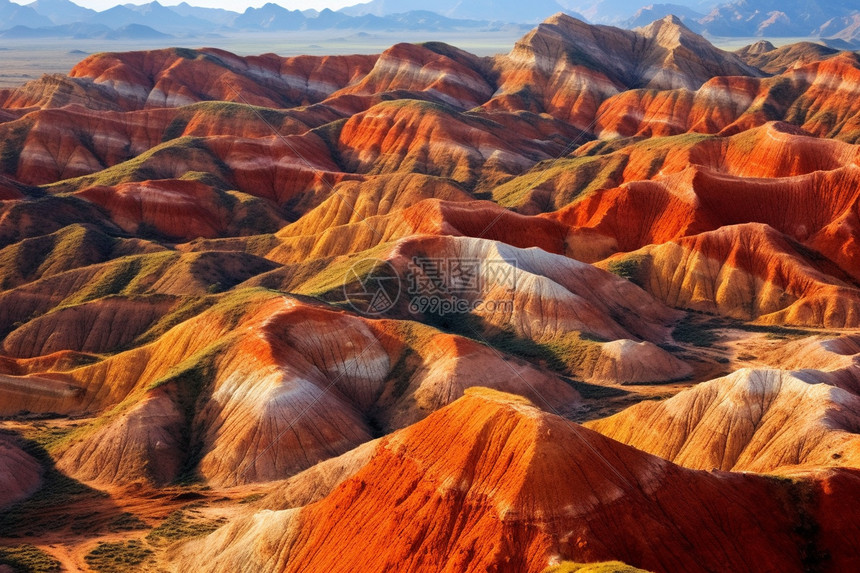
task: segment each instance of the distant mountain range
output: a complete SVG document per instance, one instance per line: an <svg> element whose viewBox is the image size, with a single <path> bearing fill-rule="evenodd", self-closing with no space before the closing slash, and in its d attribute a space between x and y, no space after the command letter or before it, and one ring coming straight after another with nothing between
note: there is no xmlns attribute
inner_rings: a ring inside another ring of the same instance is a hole
<svg viewBox="0 0 860 573"><path fill-rule="evenodd" d="M673 14L692 30L705 35L736 37L806 37L831 39L830 43L842 48L860 47L860 0L741 0L722 4L714 0L676 0L672 3L644 5L642 0L477 0L466 3L459 0L438 0L432 3L425 0L375 0L338 10L291 10L272 3L240 12L192 6L185 2L175 6L165 6L156 1L143 5L123 4L100 12L79 6L68 0L39 0L27 5L0 0L0 38L73 37L78 38L133 39L200 36L233 32L312 30L338 29L374 31L493 29L508 24L530 25L562 11L585 21L634 28Z"/></svg>

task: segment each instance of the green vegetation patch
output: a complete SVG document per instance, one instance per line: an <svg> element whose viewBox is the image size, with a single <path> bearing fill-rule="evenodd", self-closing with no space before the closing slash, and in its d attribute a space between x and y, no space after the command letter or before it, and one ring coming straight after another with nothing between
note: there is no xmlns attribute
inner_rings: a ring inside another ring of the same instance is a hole
<svg viewBox="0 0 860 573"><path fill-rule="evenodd" d="M403 351L390 371L389 377L393 382L393 397L398 398L402 397L408 389L411 378L416 369L421 362L421 357L410 347L406 347Z"/></svg>
<svg viewBox="0 0 860 573"><path fill-rule="evenodd" d="M62 570L61 562L42 550L30 544L23 544L14 546L0 546L0 565L6 565L10 567L17 573L54 573Z"/></svg>
<svg viewBox="0 0 860 573"><path fill-rule="evenodd" d="M488 336L486 340L492 346L507 353L523 358L531 362L536 362L556 371L570 374L583 368L588 369L590 365L597 361L601 354L600 342L606 342L599 337L587 333L575 332L566 333L548 341L538 342L520 336L508 329Z"/></svg>
<svg viewBox="0 0 860 573"><path fill-rule="evenodd" d="M147 547L139 540L131 540L120 542L107 542L99 543L85 558L86 563L95 571L102 573L126 573L134 570L148 560L154 554L153 550Z"/></svg>
<svg viewBox="0 0 860 573"><path fill-rule="evenodd" d="M632 395L630 391L615 387L598 385L572 379L567 377L562 378L577 391L581 397L587 400L600 400L623 397Z"/></svg>
<svg viewBox="0 0 860 573"><path fill-rule="evenodd" d="M148 330L138 337L131 346L135 347L155 341L157 339L175 326L200 314L216 303L217 298L206 296L199 296L185 299L182 303L167 314L163 316L150 326Z"/></svg>
<svg viewBox="0 0 860 573"><path fill-rule="evenodd" d="M162 137L162 143L167 142L183 136L189 120L185 117L180 115L174 118L164 131Z"/></svg>
<svg viewBox="0 0 860 573"><path fill-rule="evenodd" d="M116 244L116 240L98 231L93 230L78 223L74 223L50 234L21 240L0 250L0 289L10 288L21 280L32 280L101 261L109 257Z"/></svg>
<svg viewBox="0 0 860 573"><path fill-rule="evenodd" d="M162 163L169 166L181 161L188 165L193 165L204 168L222 179L226 179L230 169L207 148L202 138L180 137L161 144L129 160L92 174L64 180L46 186L47 189L54 193L72 192L93 186L113 186L121 183L154 179L162 179L175 174L168 172L160 171L157 166Z"/></svg>
<svg viewBox="0 0 860 573"><path fill-rule="evenodd" d="M463 62L465 54L459 49L447 43L438 41L430 41L417 44L435 53L444 56L454 61Z"/></svg>
<svg viewBox="0 0 860 573"><path fill-rule="evenodd" d="M345 118L327 123L310 131L321 138L328 148L332 158L335 163L343 168L342 158L339 143L341 133L344 126L349 118Z"/></svg>
<svg viewBox="0 0 860 573"><path fill-rule="evenodd" d="M78 427L78 423L58 426L45 422L36 422L27 429L21 431L21 435L30 443L30 447L37 450L41 449L46 452L50 452L72 432Z"/></svg>
<svg viewBox="0 0 860 573"><path fill-rule="evenodd" d="M565 48L565 58L570 65L579 66L594 70L604 70L605 66L589 53L575 45L571 44Z"/></svg>
<svg viewBox="0 0 860 573"><path fill-rule="evenodd" d="M105 265L87 285L62 302L60 307L71 306L112 295L131 295L144 293L159 277L163 275L166 269L180 258L180 254L170 251L152 254L127 256L115 260Z"/></svg>
<svg viewBox="0 0 860 573"><path fill-rule="evenodd" d="M23 119L8 123L0 141L0 172L8 174L14 177L17 172L20 155L24 147L25 143L33 124L32 120L26 119Z"/></svg>
<svg viewBox="0 0 860 573"><path fill-rule="evenodd" d="M289 116L289 112L265 107L236 102L218 101L206 101L192 104L182 109L184 113L204 114L221 118L234 118L248 121L261 119L277 128Z"/></svg>
<svg viewBox="0 0 860 573"><path fill-rule="evenodd" d="M262 493L254 493L243 497L239 501L240 504L250 504L258 501L266 497L266 494Z"/></svg>
<svg viewBox="0 0 860 573"><path fill-rule="evenodd" d="M154 544L165 544L184 539L206 535L212 532L225 523L223 518L215 520L209 519L193 514L193 510L190 506L173 512L157 527L146 536L146 540Z"/></svg>
<svg viewBox="0 0 860 573"><path fill-rule="evenodd" d="M607 266L608 271L620 277L628 280L640 286L644 283L644 276L645 265L648 261L647 255L632 255L610 261Z"/></svg>
<svg viewBox="0 0 860 573"><path fill-rule="evenodd" d="M130 512L122 512L110 521L107 527L108 531L115 533L119 532L134 531L150 528L146 523Z"/></svg>
<svg viewBox="0 0 860 573"><path fill-rule="evenodd" d="M817 336L839 336L838 332L819 331L806 328L745 322L727 317L705 315L691 311L675 326L673 337L677 342L703 347L711 347L721 340L718 330L727 329L766 334L768 338L777 340Z"/></svg>
<svg viewBox="0 0 860 573"><path fill-rule="evenodd" d="M492 199L502 206L509 208L521 207L530 200L534 200L532 196L539 188L549 194L544 204L540 206L543 211L553 211L586 197L598 190L617 186L622 179L623 171L629 159L621 154L607 156L567 158L540 162L527 172L495 188L492 193Z"/></svg>
<svg viewBox="0 0 860 573"><path fill-rule="evenodd" d="M318 298L335 305L341 305L346 304L344 288L349 286L348 282L365 277L373 271L385 268L378 265L383 264L383 255L386 249L390 247L390 243L383 243L370 249L344 257L332 259L321 259L290 267L292 272L287 286L289 291Z"/></svg>
<svg viewBox="0 0 860 573"><path fill-rule="evenodd" d="M719 323L716 323L710 320L703 320L694 314L690 313L685 316L676 326L672 334L673 338L678 342L706 348L714 346L720 339L719 334L714 330L723 326Z"/></svg>

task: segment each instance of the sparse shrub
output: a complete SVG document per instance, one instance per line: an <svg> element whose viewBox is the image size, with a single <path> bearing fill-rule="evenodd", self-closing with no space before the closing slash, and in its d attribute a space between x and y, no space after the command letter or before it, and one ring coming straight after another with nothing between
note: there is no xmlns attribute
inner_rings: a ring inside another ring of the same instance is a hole
<svg viewBox="0 0 860 573"><path fill-rule="evenodd" d="M643 266L646 257L638 256L632 256L610 262L607 268L608 271L618 276L641 286L642 282Z"/></svg>
<svg viewBox="0 0 860 573"><path fill-rule="evenodd" d="M102 542L85 557L86 563L95 571L102 573L124 573L134 570L138 566L142 564L154 553L139 540L130 540L123 542Z"/></svg>
<svg viewBox="0 0 860 573"><path fill-rule="evenodd" d="M214 520L190 516L187 508L172 512L163 522L145 537L150 543L165 543L187 538L202 536L212 532L224 523L224 519Z"/></svg>
<svg viewBox="0 0 860 573"><path fill-rule="evenodd" d="M111 521L107 528L112 532L133 531L137 530L147 529L147 525L136 516L128 512L123 512Z"/></svg>
<svg viewBox="0 0 860 573"><path fill-rule="evenodd" d="M12 568L14 572L39 573L52 573L62 571L61 563L55 558L38 548L30 544L23 544L21 545L6 547L0 547L0 565L6 565Z"/></svg>
<svg viewBox="0 0 860 573"><path fill-rule="evenodd" d="M262 499L266 496L266 494L260 493L254 493L256 494L251 494L244 497L239 500L239 504L248 504L253 503Z"/></svg>
<svg viewBox="0 0 860 573"><path fill-rule="evenodd" d="M162 138L162 142L166 142L180 137L183 135L188 123L187 119L181 116L173 119L163 133Z"/></svg>
<svg viewBox="0 0 860 573"><path fill-rule="evenodd" d="M679 322L672 333L674 339L679 342L689 344L700 347L712 347L719 339L719 335L714 331L710 322L698 322L689 315Z"/></svg>
<svg viewBox="0 0 860 573"><path fill-rule="evenodd" d="M32 122L19 120L5 135L3 143L0 147L0 172L6 173L14 176L17 172L21 151L32 126Z"/></svg>

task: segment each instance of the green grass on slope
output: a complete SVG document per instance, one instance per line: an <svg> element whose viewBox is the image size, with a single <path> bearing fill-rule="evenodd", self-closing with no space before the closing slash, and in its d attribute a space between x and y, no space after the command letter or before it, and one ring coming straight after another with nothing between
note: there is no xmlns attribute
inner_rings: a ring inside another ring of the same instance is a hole
<svg viewBox="0 0 860 573"><path fill-rule="evenodd" d="M72 192L93 186L111 186L126 182L165 178L165 174L158 162L168 165L181 162L187 165L202 167L220 179L226 179L230 172L229 168L207 148L202 138L181 137L156 146L132 159L92 174L64 180L49 185L45 188L54 193ZM174 174L178 177L182 174Z"/></svg>
<svg viewBox="0 0 860 573"><path fill-rule="evenodd" d="M376 264L381 261L383 253L391 247L391 243L382 243L367 250L346 256L332 259L321 259L291 266L291 274L285 289L294 293L318 298L336 306L346 303L344 292L345 283L349 278L362 277L375 268Z"/></svg>
<svg viewBox="0 0 860 573"><path fill-rule="evenodd" d="M179 253L170 251L162 253L126 256L107 263L101 271L86 285L63 301L59 307L71 306L112 295L127 295L142 294L174 263L181 257Z"/></svg>
<svg viewBox="0 0 860 573"><path fill-rule="evenodd" d="M71 443L90 436L138 403L149 391L172 383L176 385L180 403L185 407L189 424L192 413L191 409L212 379L216 360L230 340L242 317L253 312L262 305L281 294L261 288L249 288L225 293L217 297L209 296L198 299L190 299L187 307L178 309L175 314L163 318L164 323L154 326L137 340L136 344L152 343L171 328L208 311L221 322L225 335L212 340L210 344L169 369L162 376L145 387L138 388L130 393L126 398L91 422L75 428L50 444L50 450L54 452L61 451Z"/></svg>
<svg viewBox="0 0 860 573"><path fill-rule="evenodd" d="M652 153L654 157L646 177L651 177L661 169L668 153L674 149L689 148L714 136L698 134L683 134L676 136L655 138L643 140L638 138L623 138L598 142L589 146L583 155L539 162L527 172L495 188L492 195L497 203L508 208L522 207L529 201L534 190L541 188L550 194L543 205L537 205L545 212L553 211L586 197L595 191L618 186L623 182L623 173L629 162L629 153L633 151Z"/></svg>
<svg viewBox="0 0 860 573"><path fill-rule="evenodd" d="M480 125L485 131L496 132L503 132L506 127L480 114L459 111L455 108L440 102L406 98L384 101L376 104L375 108L393 112L403 109L408 109L425 114L443 115L454 118L458 121L471 124L474 126Z"/></svg>
<svg viewBox="0 0 860 573"><path fill-rule="evenodd" d="M601 357L601 350L600 343L604 341L588 333L580 332L568 332L551 340L539 342L526 338L521 337L510 331L502 331L487 336L486 341L492 346L505 352L542 365L555 371L573 375L578 368L588 370ZM466 336L474 337L474 332L462 332Z"/></svg>
<svg viewBox="0 0 860 573"><path fill-rule="evenodd" d="M492 193L492 197L499 205L509 208L521 207L530 200L531 192L540 187L544 186L551 190L550 196L544 205L540 205L543 211L553 211L578 199L587 196L594 191L604 188L609 188L619 185L628 158L621 156L597 157L579 157L540 162L527 172L495 188ZM555 180L565 179L563 184Z"/></svg>
<svg viewBox="0 0 860 573"><path fill-rule="evenodd" d="M499 350L566 375L575 376L578 371L590 371L601 355L601 343L606 341L597 336L587 332L570 331L550 339L537 341L519 335L511 329L500 330L496 327L488 326L477 316L469 314L436 315L431 313L421 318L424 322L437 329L470 338Z"/></svg>
<svg viewBox="0 0 860 573"><path fill-rule="evenodd" d="M150 559L154 552L143 544L140 540L131 540L116 542L101 542L89 553L84 557L88 566L98 573L125 573L133 571Z"/></svg>
<svg viewBox="0 0 860 573"><path fill-rule="evenodd" d="M647 256L643 255L630 255L620 258L611 260L607 265L606 270L620 277L628 280L642 287L644 279L644 267L648 260Z"/></svg>
<svg viewBox="0 0 860 573"><path fill-rule="evenodd" d="M146 537L147 541L154 544L164 544L183 539L207 535L224 523L223 518L218 520L207 519L203 517L194 509L192 505L173 512L157 527L152 530Z"/></svg>
<svg viewBox="0 0 860 573"><path fill-rule="evenodd" d="M20 241L0 250L0 290L10 288L16 281L34 279L94 263L108 258L115 245L116 240L100 232L89 229L80 224L72 224L54 233Z"/></svg>
<svg viewBox="0 0 860 573"><path fill-rule="evenodd" d="M0 137L0 172L14 177L17 171L21 152L24 148L25 142L34 122L30 119L20 119L4 125L4 129L0 131L3 137Z"/></svg>
<svg viewBox="0 0 860 573"><path fill-rule="evenodd" d="M288 111L234 102L220 101L204 101L188 105L178 109L174 118L164 131L162 137L162 142L170 141L181 137L192 119L199 119L198 116L205 116L205 121L211 123L224 119L233 119L242 122L259 122L261 117L269 124L280 130L286 118L294 119Z"/></svg>
<svg viewBox="0 0 860 573"><path fill-rule="evenodd" d="M59 572L63 569L61 563L53 557L35 546L28 544L0 547L0 565L7 565L16 573L52 573Z"/></svg>
<svg viewBox="0 0 860 573"><path fill-rule="evenodd" d="M215 304L218 299L215 295L207 296L188 297L170 312L159 319L134 341L133 346L138 346L152 342L161 336L175 326L200 314Z"/></svg>

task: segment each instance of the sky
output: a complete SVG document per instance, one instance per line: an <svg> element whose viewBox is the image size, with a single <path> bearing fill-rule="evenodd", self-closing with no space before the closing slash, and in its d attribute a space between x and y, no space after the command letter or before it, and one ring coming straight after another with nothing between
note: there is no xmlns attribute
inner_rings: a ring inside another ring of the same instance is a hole
<svg viewBox="0 0 860 573"><path fill-rule="evenodd" d="M281 0L274 2L288 9L318 9L329 8L334 10L368 1L366 0ZM228 9L242 13L248 6L260 7L270 0L184 0L194 6ZM71 0L77 4L89 8L101 11L119 4L146 4L153 0ZM180 4L183 0L158 0L161 4L168 6ZM30 0L13 0L20 4L27 4Z"/></svg>

